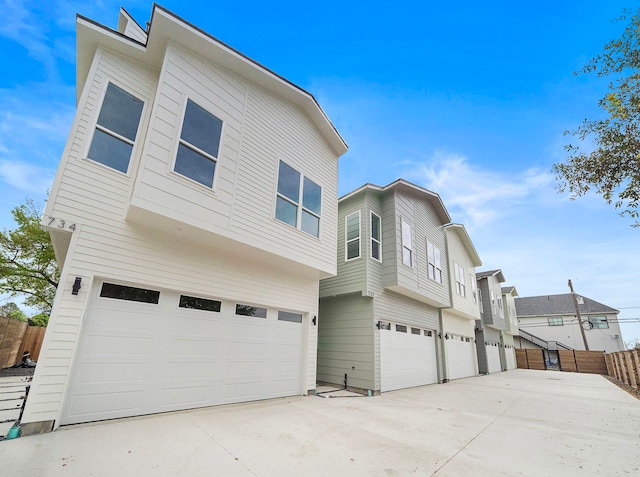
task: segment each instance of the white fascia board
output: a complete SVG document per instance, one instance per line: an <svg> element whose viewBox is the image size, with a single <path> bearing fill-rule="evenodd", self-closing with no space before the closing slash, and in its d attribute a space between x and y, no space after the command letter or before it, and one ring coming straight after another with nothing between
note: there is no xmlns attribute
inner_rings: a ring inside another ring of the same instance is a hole
<svg viewBox="0 0 640 477"><path fill-rule="evenodd" d="M471 259L474 266L475 267L481 266L482 264L481 260L473 243L466 229L462 224L451 223L444 226L445 230L452 230L456 232L462 241Z"/></svg>

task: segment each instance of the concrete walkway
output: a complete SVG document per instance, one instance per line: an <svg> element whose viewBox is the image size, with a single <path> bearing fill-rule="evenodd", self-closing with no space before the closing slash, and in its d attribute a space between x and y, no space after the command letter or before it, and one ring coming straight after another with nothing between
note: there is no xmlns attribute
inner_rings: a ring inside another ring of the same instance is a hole
<svg viewBox="0 0 640 477"><path fill-rule="evenodd" d="M29 476L402 476L406 475L433 476L611 476L640 475L640 402L601 376L547 371L516 370L487 376L462 379L454 382L386 393L380 396L324 399L313 396L282 399L65 427L52 433L0 442L0 475Z"/></svg>

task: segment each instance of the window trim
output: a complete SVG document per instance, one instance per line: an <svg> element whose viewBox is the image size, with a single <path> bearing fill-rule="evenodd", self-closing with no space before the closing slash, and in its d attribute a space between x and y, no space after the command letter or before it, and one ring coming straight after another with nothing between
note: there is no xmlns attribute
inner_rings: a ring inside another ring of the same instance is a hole
<svg viewBox="0 0 640 477"><path fill-rule="evenodd" d="M403 218L401 218L401 245L402 249L401 258L403 265L413 268L413 262L414 264L413 255L413 235L412 224L407 221ZM409 264L405 260L405 249L409 252ZM405 224L408 228L408 240L405 241L405 228ZM408 241L410 245L406 245L406 241Z"/></svg>
<svg viewBox="0 0 640 477"><path fill-rule="evenodd" d="M454 266L456 285L456 292L462 297L466 298L466 288L465 271L463 267L454 261Z"/></svg>
<svg viewBox="0 0 640 477"><path fill-rule="evenodd" d="M362 253L362 241L361 212L362 211L358 210L354 212L345 216L345 229L344 234L345 242L344 240L345 248L345 262L355 260L361 257ZM348 226L349 218L357 214L358 226L358 233L357 237L352 239L348 239ZM349 250L349 244L356 241L358 242L358 252L356 256L349 258L348 254Z"/></svg>
<svg viewBox="0 0 640 477"><path fill-rule="evenodd" d="M275 186L275 196L273 208L273 218L279 222L302 232L311 237L320 238L322 227L322 197L323 187L316 181L304 174L284 160L280 159L277 162ZM278 191L280 182L280 166L281 162L299 174L298 195L298 203ZM304 190L305 180L307 180L319 188L320 192L320 201L318 213L304 206ZM296 225L294 226L277 217L277 211L278 197L296 207ZM310 233L302 228L303 215L305 212L318 219L318 234L316 235Z"/></svg>
<svg viewBox="0 0 640 477"><path fill-rule="evenodd" d="M474 304L478 304L478 290L476 278L475 273L469 272L471 284L472 292L472 300Z"/></svg>
<svg viewBox="0 0 640 477"><path fill-rule="evenodd" d="M173 153L173 159L170 166L170 172L176 176L187 182L198 190L208 190L215 191L217 182L220 158L223 149L224 137L224 132L226 128L226 121L220 116L218 110L214 114L208 102L206 107L201 105L207 101L199 99L195 100L193 95L184 95L180 118L182 119L177 130L177 139L176 137ZM182 138L185 117L189 101L190 101L216 118L221 121L220 136L218 143L218 157L214 157L210 154L195 145L190 143ZM175 170L176 163L179 149L181 145L215 163L214 164L214 173L211 187Z"/></svg>
<svg viewBox="0 0 640 477"><path fill-rule="evenodd" d="M442 264L442 250L429 240L427 240L427 251L428 273L429 278L437 283L441 284L443 283Z"/></svg>
<svg viewBox="0 0 640 477"><path fill-rule="evenodd" d="M381 217L377 214L370 210L370 221L369 225L370 237L370 252L369 256L373 259L379 262L382 262L382 224ZM378 221L378 233L379 239L375 239L373 236L373 216L377 217ZM373 256L374 242L378 244L378 257Z"/></svg>
<svg viewBox="0 0 640 477"><path fill-rule="evenodd" d="M147 101L140 98L129 89L123 86L118 82L108 77L103 83L99 105L95 110L90 135L85 143L82 159L98 165L110 171L114 171L120 174L130 177L132 169L131 167L132 159L136 156L136 152L139 147L139 138L147 107ZM102 111L108 88L110 84L123 91L142 103L142 108L136 131L135 138L133 141L97 123ZM130 154L126 173L120 170L98 161L89 157L89 153L97 130L132 146L131 154Z"/></svg>

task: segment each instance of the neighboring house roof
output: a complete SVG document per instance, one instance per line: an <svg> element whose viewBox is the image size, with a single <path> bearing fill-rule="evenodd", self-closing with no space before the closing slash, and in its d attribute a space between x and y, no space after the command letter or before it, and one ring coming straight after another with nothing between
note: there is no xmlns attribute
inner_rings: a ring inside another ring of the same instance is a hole
<svg viewBox="0 0 640 477"><path fill-rule="evenodd" d="M517 317L555 315L575 315L575 309L571 293L565 294L549 295L515 298L516 312ZM616 314L620 311L588 298L580 295L582 303L578 302L578 308L581 313L590 314L600 313L609 314Z"/></svg>
<svg viewBox="0 0 640 477"><path fill-rule="evenodd" d="M338 155L343 154L349 148L317 102L313 95L200 29L160 6L154 3L146 41L143 43L78 14L76 19L77 37L77 73L76 84L78 101L88 77L96 49L100 46L105 46L114 51L127 56L149 67L159 70L162 66L166 47L169 43L181 46L235 73L299 106L306 112Z"/></svg>
<svg viewBox="0 0 640 477"><path fill-rule="evenodd" d="M421 196L432 204L437 215L442 224L447 224L451 222L451 218L442 201L439 194L426 189L403 179L397 179L397 180L385 186L379 186L374 184L368 183L339 198L339 203L366 191L381 192L387 192L395 189L407 191Z"/></svg>
<svg viewBox="0 0 640 477"><path fill-rule="evenodd" d="M477 272L476 274L476 278L479 279L495 276L498 280L501 283L505 281L504 275L500 269L496 269L498 270L492 270Z"/></svg>
<svg viewBox="0 0 640 477"><path fill-rule="evenodd" d="M464 245L467 250L472 261L474 266L481 266L482 264L481 260L474 245L473 244L464 226L465 225L452 223L444 226L445 230L453 230L457 232Z"/></svg>
<svg viewBox="0 0 640 477"><path fill-rule="evenodd" d="M510 294L514 296L518 296L518 293L515 286L507 286L505 287L501 287L501 292L504 294Z"/></svg>

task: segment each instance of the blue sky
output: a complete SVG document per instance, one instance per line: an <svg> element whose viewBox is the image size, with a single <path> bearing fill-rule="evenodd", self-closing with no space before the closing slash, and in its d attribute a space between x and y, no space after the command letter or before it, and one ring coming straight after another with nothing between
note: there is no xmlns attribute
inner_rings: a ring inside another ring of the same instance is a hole
<svg viewBox="0 0 640 477"><path fill-rule="evenodd" d="M482 269L502 268L508 284L516 286L521 296L568 293L567 280L571 277L577 292L620 310L623 321L640 317L640 256L637 249L640 232L596 195L572 201L556 192L551 166L564 158L564 131L600 114L596 102L606 91L607 80L572 75L623 29L623 24L612 22L630 4L617 1L453 2L404 1L393 4L377 1L325 2L169 1L162 5L315 95L351 148L340 161L340 195L368 182L384 185L402 177L439 193L455 222L465 224L482 259ZM75 99L75 13L81 14L115 29L119 6L123 6L142 24L149 19L152 3L135 0L121 3L104 0L97 2L0 0L3 21L0 26L0 228L12 228L10 210L28 197L42 202L51 183L74 115ZM640 322L622 324L624 340L640 339Z"/></svg>

